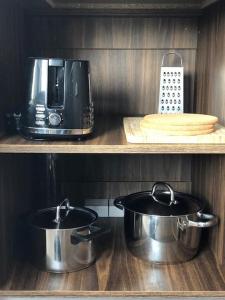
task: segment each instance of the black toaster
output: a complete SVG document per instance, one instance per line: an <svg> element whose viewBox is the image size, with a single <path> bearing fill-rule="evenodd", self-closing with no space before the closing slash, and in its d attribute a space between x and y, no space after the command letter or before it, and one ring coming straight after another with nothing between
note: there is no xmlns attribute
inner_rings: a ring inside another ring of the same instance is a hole
<svg viewBox="0 0 225 300"><path fill-rule="evenodd" d="M81 60L46 58L29 58L27 63L26 82L25 105L23 109L20 121L20 133L27 138L36 139L67 138L72 138L86 136L92 132L94 123L94 111L91 93L90 83L89 62Z"/></svg>

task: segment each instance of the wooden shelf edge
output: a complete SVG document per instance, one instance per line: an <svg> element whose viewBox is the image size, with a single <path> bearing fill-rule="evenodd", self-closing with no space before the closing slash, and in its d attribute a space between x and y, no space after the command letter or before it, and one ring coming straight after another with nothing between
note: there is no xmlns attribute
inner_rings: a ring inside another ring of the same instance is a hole
<svg viewBox="0 0 225 300"><path fill-rule="evenodd" d="M53 0L37 1L34 3L28 0L17 0L22 7L26 9L26 14L39 15L92 15L96 16L100 15L109 16L115 15L138 16L153 16L160 15L175 16L179 15L190 16L197 16L201 15L204 9L209 6L217 2L219 0L198 0L190 2L191 1L184 0L179 3L176 1L168 0L163 3L157 3L157 1L142 3L131 1L126 1L126 3L122 1L117 3L110 1L106 3L102 1L94 3L94 1L68 1L66 3L61 0Z"/></svg>
<svg viewBox="0 0 225 300"><path fill-rule="evenodd" d="M35 290L27 291L9 291L0 291L0 296L13 296L17 297L22 296L59 296L64 297L62 296L69 297L76 296L85 297L83 296L90 297L158 297L162 296L163 297L202 297L200 296L207 297L225 297L225 291L146 291L142 292L138 291L64 291L60 290L44 291L33 291Z"/></svg>
<svg viewBox="0 0 225 300"><path fill-rule="evenodd" d="M37 141L27 140L17 135L7 136L7 135L0 138L0 153L51 153L74 154L225 154L225 144L192 144L170 143L171 144L159 143L146 144L130 143L127 142L123 126L123 117L101 117L96 119L96 125L93 134L88 138L81 141L72 140L50 141Z"/></svg>
<svg viewBox="0 0 225 300"><path fill-rule="evenodd" d="M60 145L56 143L51 145L45 144L47 145L34 145L30 144L26 145L0 145L0 153L4 154L9 153L13 153L17 154L22 153L26 154L33 153L41 153L45 154L49 153L76 154L185 154L225 154L225 145L193 144L139 144L117 145Z"/></svg>

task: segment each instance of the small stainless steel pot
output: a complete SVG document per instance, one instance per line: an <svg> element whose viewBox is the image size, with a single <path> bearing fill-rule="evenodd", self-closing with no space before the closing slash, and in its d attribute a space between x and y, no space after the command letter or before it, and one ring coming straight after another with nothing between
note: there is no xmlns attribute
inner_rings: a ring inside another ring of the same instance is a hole
<svg viewBox="0 0 225 300"><path fill-rule="evenodd" d="M115 199L114 203L117 208L124 209L124 227L127 246L133 255L148 261L158 263L180 263L191 259L198 251L201 232L201 228L210 227L216 225L218 220L214 215L206 214L202 212L204 207L202 202L187 194L176 192L166 183L159 182L154 184L152 191L141 192L122 197ZM165 187L163 191L158 189L161 186Z"/></svg>
<svg viewBox="0 0 225 300"><path fill-rule="evenodd" d="M94 238L106 232L106 230L92 225L98 218L97 213L90 209L78 207L71 207L67 198L60 204L60 206L41 210L30 216L29 220L32 251L31 259L33 264L39 268L51 272L56 272L56 273L77 271L91 265L96 260L95 243Z"/></svg>

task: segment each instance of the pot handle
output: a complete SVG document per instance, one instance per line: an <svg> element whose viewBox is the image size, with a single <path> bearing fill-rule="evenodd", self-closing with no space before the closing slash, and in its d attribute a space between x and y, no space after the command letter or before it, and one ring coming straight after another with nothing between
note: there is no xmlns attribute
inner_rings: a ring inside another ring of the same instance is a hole
<svg viewBox="0 0 225 300"><path fill-rule="evenodd" d="M93 240L93 239L98 237L102 235L110 232L112 230L109 228L101 228L97 226L89 226L90 232L90 233L86 235L82 235L75 231L71 236L71 243L75 245L81 242L87 242Z"/></svg>
<svg viewBox="0 0 225 300"><path fill-rule="evenodd" d="M194 221L188 220L187 225L189 227L194 227L205 228L214 226L218 224L218 219L215 215L202 213L197 213L198 217L201 220L197 221Z"/></svg>
<svg viewBox="0 0 225 300"><path fill-rule="evenodd" d="M123 210L124 206L123 208L122 200L125 198L123 196L116 198L114 201L114 207L115 205L118 209Z"/></svg>

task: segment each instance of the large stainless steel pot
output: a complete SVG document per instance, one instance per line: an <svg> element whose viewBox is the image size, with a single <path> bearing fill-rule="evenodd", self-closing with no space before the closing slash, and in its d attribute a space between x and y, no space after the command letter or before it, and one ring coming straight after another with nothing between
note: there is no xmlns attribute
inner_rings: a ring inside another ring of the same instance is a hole
<svg viewBox="0 0 225 300"><path fill-rule="evenodd" d="M201 229L207 227L213 226L217 224L217 216L202 213L204 207L203 203L190 195L173 191L170 185L159 182L154 184L152 191L141 192L118 198L114 201L115 206L124 210L124 227L127 246L133 255L148 261L158 263L177 263L189 260L197 253L201 234ZM165 187L163 191L158 189L161 186Z"/></svg>
<svg viewBox="0 0 225 300"><path fill-rule="evenodd" d="M31 259L34 265L44 270L51 272L70 272L79 270L87 267L93 263L96 259L95 244L94 238L104 233L106 230L92 225L97 219L97 213L87 208L75 207L71 207L67 199L62 202L60 206L41 210L34 214L29 218L32 253Z"/></svg>

